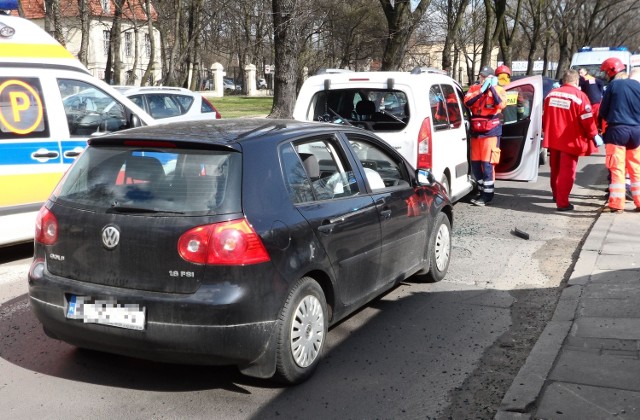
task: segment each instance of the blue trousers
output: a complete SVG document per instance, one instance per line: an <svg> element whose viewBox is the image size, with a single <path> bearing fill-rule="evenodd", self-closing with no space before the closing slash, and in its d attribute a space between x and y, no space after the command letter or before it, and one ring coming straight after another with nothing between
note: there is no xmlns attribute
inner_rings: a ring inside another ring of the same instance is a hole
<svg viewBox="0 0 640 420"><path fill-rule="evenodd" d="M494 184L495 182L494 165L486 161L472 161L471 164L472 173L477 182L478 190L486 203L492 200L494 196Z"/></svg>

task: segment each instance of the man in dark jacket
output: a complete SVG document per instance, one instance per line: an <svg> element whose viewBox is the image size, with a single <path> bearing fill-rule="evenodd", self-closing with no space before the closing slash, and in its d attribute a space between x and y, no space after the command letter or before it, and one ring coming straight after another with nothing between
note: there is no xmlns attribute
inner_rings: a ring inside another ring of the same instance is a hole
<svg viewBox="0 0 640 420"><path fill-rule="evenodd" d="M600 79L588 74L588 70L582 67L579 71L580 77L579 84L580 88L587 96L590 102L594 119L597 124L599 110L604 90L604 82Z"/></svg>

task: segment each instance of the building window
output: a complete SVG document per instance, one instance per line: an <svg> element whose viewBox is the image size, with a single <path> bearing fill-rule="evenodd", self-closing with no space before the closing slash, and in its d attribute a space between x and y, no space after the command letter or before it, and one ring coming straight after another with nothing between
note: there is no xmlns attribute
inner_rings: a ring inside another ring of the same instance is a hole
<svg viewBox="0 0 640 420"><path fill-rule="evenodd" d="M149 34L145 34L144 37L144 50L146 58L151 56L151 47L150 36Z"/></svg>
<svg viewBox="0 0 640 420"><path fill-rule="evenodd" d="M130 32L125 32L125 54L128 58L132 56L132 43L133 45L132 37L132 33Z"/></svg>
<svg viewBox="0 0 640 420"><path fill-rule="evenodd" d="M110 46L110 31L108 30L104 30L103 33L103 51L105 56L107 56L109 52Z"/></svg>
<svg viewBox="0 0 640 420"><path fill-rule="evenodd" d="M110 11L110 0L101 0L101 2L102 10L107 13Z"/></svg>

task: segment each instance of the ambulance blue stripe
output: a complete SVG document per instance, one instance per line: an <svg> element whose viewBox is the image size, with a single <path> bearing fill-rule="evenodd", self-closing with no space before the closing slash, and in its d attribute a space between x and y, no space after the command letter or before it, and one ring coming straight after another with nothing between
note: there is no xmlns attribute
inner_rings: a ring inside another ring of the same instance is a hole
<svg viewBox="0 0 640 420"><path fill-rule="evenodd" d="M62 140L62 152L60 148L58 141L51 140L36 142L7 143L0 141L0 165L44 164L59 163L72 163L75 158L63 158L62 153L72 150L77 147L86 148L86 140L80 140L75 139L71 140ZM59 153L58 158L50 159L45 162L40 162L31 156L39 149L43 149Z"/></svg>

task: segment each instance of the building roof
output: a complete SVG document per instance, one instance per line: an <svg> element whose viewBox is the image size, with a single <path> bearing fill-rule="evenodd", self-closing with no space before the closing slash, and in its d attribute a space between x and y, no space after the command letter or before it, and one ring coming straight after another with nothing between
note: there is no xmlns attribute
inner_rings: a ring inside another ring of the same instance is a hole
<svg viewBox="0 0 640 420"><path fill-rule="evenodd" d="M147 17L144 5L144 0L124 0L123 18L128 19L133 19L142 21L146 21ZM22 7L24 14L23 18L32 19L43 19L45 15L44 0L21 0ZM108 0L109 5L108 10L104 10L102 0L87 0L90 17L113 17L116 9L115 4L113 0ZM60 12L62 17L77 17L79 14L78 0L59 0L60 6ZM157 13L151 4L151 12L153 21L157 20ZM14 10L13 14L18 15Z"/></svg>

